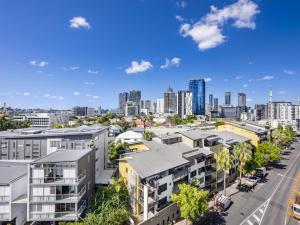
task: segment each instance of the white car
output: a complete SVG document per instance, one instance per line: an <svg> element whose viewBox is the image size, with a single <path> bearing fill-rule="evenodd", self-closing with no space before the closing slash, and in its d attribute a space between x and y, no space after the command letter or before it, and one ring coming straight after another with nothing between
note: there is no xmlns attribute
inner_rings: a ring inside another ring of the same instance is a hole
<svg viewBox="0 0 300 225"><path fill-rule="evenodd" d="M256 186L256 185L261 179L261 178L254 176L247 178L245 184L247 186L252 188L252 187Z"/></svg>

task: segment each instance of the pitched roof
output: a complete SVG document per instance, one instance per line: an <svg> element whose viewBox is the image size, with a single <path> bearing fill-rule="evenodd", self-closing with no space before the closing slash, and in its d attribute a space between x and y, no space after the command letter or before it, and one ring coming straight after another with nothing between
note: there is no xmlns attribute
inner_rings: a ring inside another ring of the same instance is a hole
<svg viewBox="0 0 300 225"><path fill-rule="evenodd" d="M10 162L6 161L4 162L0 161L0 184L6 185L11 183L18 179L19 178L24 176L27 175L27 171L28 161L27 163L21 162Z"/></svg>

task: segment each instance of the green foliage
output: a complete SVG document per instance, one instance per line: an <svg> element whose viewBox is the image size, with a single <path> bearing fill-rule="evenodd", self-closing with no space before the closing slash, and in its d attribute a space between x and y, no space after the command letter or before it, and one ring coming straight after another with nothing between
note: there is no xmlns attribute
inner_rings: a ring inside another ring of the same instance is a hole
<svg viewBox="0 0 300 225"><path fill-rule="evenodd" d="M151 131L145 131L143 135L143 138L148 141L151 141L154 136L155 136L153 132Z"/></svg>
<svg viewBox="0 0 300 225"><path fill-rule="evenodd" d="M275 162L279 160L280 160L281 155L281 151L280 147L275 144L271 142L267 142L267 141L258 145L257 150L256 148L254 159L255 157L256 164L260 167L267 165L270 162Z"/></svg>
<svg viewBox="0 0 300 225"><path fill-rule="evenodd" d="M179 125L181 123L181 119L180 119L179 115L175 114L177 115L169 116L168 115L167 120L173 125Z"/></svg>
<svg viewBox="0 0 300 225"><path fill-rule="evenodd" d="M63 127L62 126L60 123L56 123L58 124L55 124L54 128L58 129Z"/></svg>
<svg viewBox="0 0 300 225"><path fill-rule="evenodd" d="M92 206L90 211L87 215L82 222L60 222L59 225L122 225L128 220L130 215L128 205L128 191L122 178L116 180L113 180L108 187L101 187L94 196L92 200Z"/></svg>
<svg viewBox="0 0 300 225"><path fill-rule="evenodd" d="M281 148L282 149L283 149L291 145L295 136L295 132L293 131L292 126L288 125L284 127L280 124L279 124L277 128L272 132L272 138L275 144Z"/></svg>
<svg viewBox="0 0 300 225"><path fill-rule="evenodd" d="M15 129L26 128L30 126L31 124L29 120L21 121L15 121L11 119L7 119L6 117L2 116L0 118L0 131L6 130L9 129Z"/></svg>
<svg viewBox="0 0 300 225"><path fill-rule="evenodd" d="M233 159L228 149L227 148L223 148L219 153L214 155L216 162L217 168L222 170L224 175L224 195L226 195L226 178L229 173L229 172L233 165Z"/></svg>
<svg viewBox="0 0 300 225"><path fill-rule="evenodd" d="M242 172L244 167L246 163L252 159L252 153L251 148L249 144L244 142L241 142L234 146L234 155L235 157L239 162L240 179L239 181L241 185Z"/></svg>
<svg viewBox="0 0 300 225"><path fill-rule="evenodd" d="M109 151L109 158L112 163L116 164L118 159L119 159L120 155L121 154L125 151L127 147L127 143L123 142L120 140L116 141L118 142L113 142L109 143L108 147Z"/></svg>
<svg viewBox="0 0 300 225"><path fill-rule="evenodd" d="M180 115L175 114L177 115L170 116L167 118L169 122L171 122L172 125L181 125L179 124L184 125L189 123L193 123L197 118L197 116L193 115L189 115L184 119L182 119L178 116Z"/></svg>
<svg viewBox="0 0 300 225"><path fill-rule="evenodd" d="M98 118L97 122L105 126L107 126L111 125L110 123L110 119L119 118L117 115L110 113L106 113L108 114L103 115Z"/></svg>
<svg viewBox="0 0 300 225"><path fill-rule="evenodd" d="M190 221L194 222L208 210L208 192L197 188L192 186L193 185L185 184L180 184L178 185L179 189L179 193L177 194L173 194L172 197L172 201L176 202L180 209L181 215L184 218Z"/></svg>
<svg viewBox="0 0 300 225"><path fill-rule="evenodd" d="M225 125L225 122L221 121L216 121L215 126L217 127L223 125Z"/></svg>

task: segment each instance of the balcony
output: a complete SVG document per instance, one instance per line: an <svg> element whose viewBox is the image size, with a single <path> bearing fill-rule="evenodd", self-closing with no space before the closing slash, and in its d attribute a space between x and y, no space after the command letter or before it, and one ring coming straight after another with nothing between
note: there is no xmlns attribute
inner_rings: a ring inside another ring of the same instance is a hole
<svg viewBox="0 0 300 225"><path fill-rule="evenodd" d="M9 219L9 213L8 212L6 213L0 213L0 221L10 220Z"/></svg>
<svg viewBox="0 0 300 225"><path fill-rule="evenodd" d="M84 186L80 191L79 193L75 194L58 194L38 196L31 196L30 200L33 202L51 202L53 201L68 202L72 201L71 202L75 201L76 202L80 200L84 195L86 192L86 186Z"/></svg>
<svg viewBox="0 0 300 225"><path fill-rule="evenodd" d="M45 221L59 221L63 220L70 221L77 221L80 217L81 215L84 211L86 207L86 202L84 201L77 211L56 212L31 212L30 215L30 220Z"/></svg>
<svg viewBox="0 0 300 225"><path fill-rule="evenodd" d="M0 202L9 202L10 200L10 196L0 196Z"/></svg>
<svg viewBox="0 0 300 225"><path fill-rule="evenodd" d="M54 177L48 177L46 176L42 178L36 178L32 177L31 179L31 183L34 184L75 184L79 183L83 180L84 180L86 176L85 172L83 172L77 177L73 178L59 177L60 176Z"/></svg>
<svg viewBox="0 0 300 225"><path fill-rule="evenodd" d="M173 182L175 182L187 176L188 175L188 171L189 170L185 169L174 173L173 176Z"/></svg>

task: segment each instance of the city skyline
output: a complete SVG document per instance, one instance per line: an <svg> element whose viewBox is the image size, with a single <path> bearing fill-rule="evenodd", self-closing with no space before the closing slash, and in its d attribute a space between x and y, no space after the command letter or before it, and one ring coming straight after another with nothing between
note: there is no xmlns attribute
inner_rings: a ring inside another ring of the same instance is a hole
<svg viewBox="0 0 300 225"><path fill-rule="evenodd" d="M88 2L69 5L60 1L45 2L42 6L35 1L19 2L17 8L14 2L6 2L0 9L0 15L3 35L1 35L0 68L2 83L0 103L6 102L8 106L23 108L47 108L68 109L78 105L108 108L118 108L118 93L127 90L141 90L143 100L162 98L169 83L174 90L187 90L189 79L206 78L206 102L210 93L219 100L219 104L223 103L225 90L231 91L232 105L237 105L237 93L242 92L247 94L247 105L252 106L257 103L266 103L268 99L268 91L272 87L274 100L298 101L297 82L299 77L297 60L300 51L298 42L300 33L296 23L300 19L297 10L299 3L294 1L288 4L272 3L245 0L220 2L179 1L175 0L165 1L135 1L125 3L115 1L103 2ZM237 9L237 15L228 14L220 19L218 15L231 10L227 9ZM249 17L243 17L244 7L250 7ZM212 32L210 37L202 37L200 30ZM126 25L120 26L120 21ZM68 6L68 11L63 10ZM126 37L121 36L126 32ZM26 7L26 13L22 10ZM155 9L156 15L152 15Z"/></svg>

